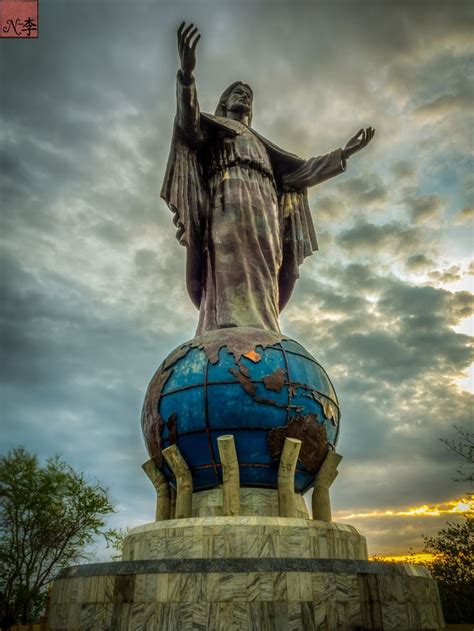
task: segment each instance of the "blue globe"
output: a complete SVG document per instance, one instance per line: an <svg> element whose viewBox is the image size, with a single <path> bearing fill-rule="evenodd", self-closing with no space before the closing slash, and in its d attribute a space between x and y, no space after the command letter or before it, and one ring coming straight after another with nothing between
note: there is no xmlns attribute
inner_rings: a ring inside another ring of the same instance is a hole
<svg viewBox="0 0 474 631"><path fill-rule="evenodd" d="M148 452L173 485L174 477L164 461L161 450L176 443L191 470L194 490L212 488L222 483L222 474L217 443L217 437L227 434L234 435L239 462L241 486L277 488L279 456L286 436L302 439L302 444L295 477L295 491L302 493L310 486L328 451L336 446L339 431L340 411L335 390L325 370L301 344L284 336L256 329L232 328L207 333L180 346L167 357L150 382L143 409L142 427Z"/></svg>

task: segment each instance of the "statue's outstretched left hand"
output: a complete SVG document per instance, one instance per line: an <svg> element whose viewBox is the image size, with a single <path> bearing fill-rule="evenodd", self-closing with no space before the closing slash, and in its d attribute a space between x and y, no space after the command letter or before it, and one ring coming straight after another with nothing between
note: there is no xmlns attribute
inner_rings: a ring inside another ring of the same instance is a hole
<svg viewBox="0 0 474 631"><path fill-rule="evenodd" d="M375 129L369 127L365 129L360 129L355 135L348 140L343 150L343 155L346 159L366 146L370 142L373 137L375 133Z"/></svg>

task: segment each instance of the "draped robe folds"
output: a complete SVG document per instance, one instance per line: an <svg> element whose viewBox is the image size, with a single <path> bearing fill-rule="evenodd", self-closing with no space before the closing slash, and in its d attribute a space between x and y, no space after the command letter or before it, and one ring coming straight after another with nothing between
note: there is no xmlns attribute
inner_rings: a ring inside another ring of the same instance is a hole
<svg viewBox="0 0 474 631"><path fill-rule="evenodd" d="M290 297L299 274L298 269L303 260L319 248L307 200L307 189L346 170L341 148L319 157L304 160L279 148L239 121L200 113L194 80L187 84L178 71L177 86L177 108L171 149L161 195L173 212L179 242L187 248L186 276L188 293L200 313L197 334L216 329L240 326L280 332L278 317Z"/></svg>

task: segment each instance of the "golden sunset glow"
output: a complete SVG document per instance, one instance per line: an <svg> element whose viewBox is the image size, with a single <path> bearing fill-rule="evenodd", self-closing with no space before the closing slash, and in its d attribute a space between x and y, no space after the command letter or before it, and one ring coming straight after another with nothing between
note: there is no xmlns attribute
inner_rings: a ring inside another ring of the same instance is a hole
<svg viewBox="0 0 474 631"><path fill-rule="evenodd" d="M418 563L422 564L431 562L435 558L433 554L427 553L413 553L415 554L406 555L392 556L378 555L369 557L370 560L379 560L387 562L408 563Z"/></svg>
<svg viewBox="0 0 474 631"><path fill-rule="evenodd" d="M464 514L474 510L474 500L467 498L461 498L438 504L434 504L430 505L426 504L421 506L411 508L407 508L403 510L391 510L381 511L377 510L369 512L347 514L343 514L342 511L337 514L337 520L347 520L355 518L388 517L406 516L421 517L437 517L443 515Z"/></svg>

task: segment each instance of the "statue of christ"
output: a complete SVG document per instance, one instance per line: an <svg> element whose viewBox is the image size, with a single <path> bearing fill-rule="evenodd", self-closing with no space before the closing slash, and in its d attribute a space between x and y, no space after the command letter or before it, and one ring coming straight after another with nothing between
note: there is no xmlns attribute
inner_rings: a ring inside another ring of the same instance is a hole
<svg viewBox="0 0 474 631"><path fill-rule="evenodd" d="M181 65L177 75L177 107L172 144L161 195L173 212L179 242L187 247L187 290L193 302L200 312L197 333L229 327L249 327L279 332L279 314L289 300L299 273L299 265L318 248L316 236L307 200L307 189L345 171L348 158L366 146L376 132L370 127L361 130L348 141L344 147L323 155L305 160L278 147L252 129L253 92L249 85L238 81L229 86L220 98L214 115L200 112L193 72L196 64L196 48L200 36L192 24L187 27L183 21L178 31L178 47Z"/></svg>

